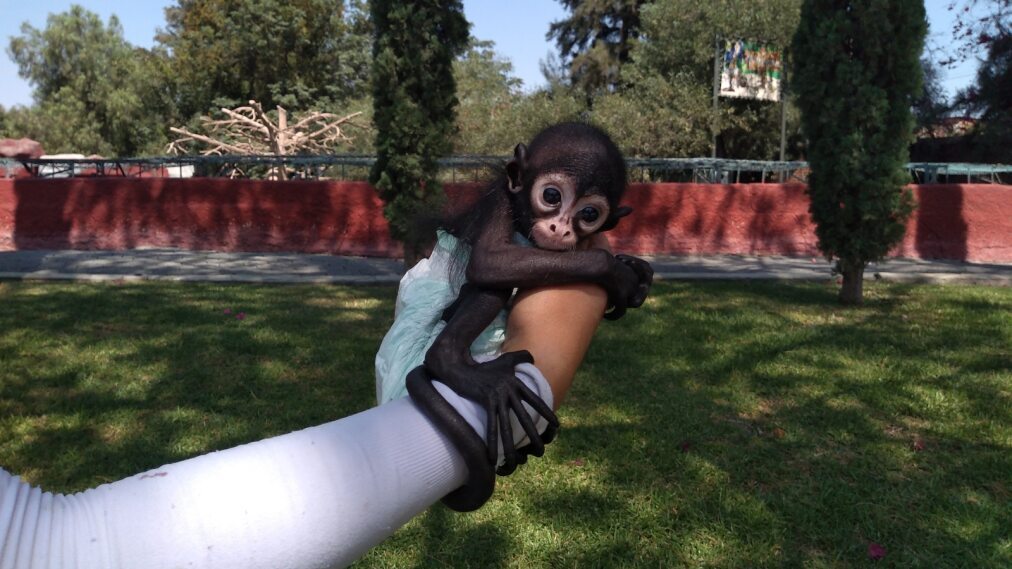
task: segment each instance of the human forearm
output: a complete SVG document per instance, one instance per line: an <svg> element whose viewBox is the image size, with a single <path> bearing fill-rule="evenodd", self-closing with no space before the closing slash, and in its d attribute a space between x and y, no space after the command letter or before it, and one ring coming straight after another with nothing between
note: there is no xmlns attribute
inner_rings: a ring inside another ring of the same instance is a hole
<svg viewBox="0 0 1012 569"><path fill-rule="evenodd" d="M529 350L534 357L534 363L551 385L554 398L554 408L558 408L568 390L588 348L607 305L607 293L598 286L586 284L574 284L524 290L517 296L509 318L504 351Z"/></svg>

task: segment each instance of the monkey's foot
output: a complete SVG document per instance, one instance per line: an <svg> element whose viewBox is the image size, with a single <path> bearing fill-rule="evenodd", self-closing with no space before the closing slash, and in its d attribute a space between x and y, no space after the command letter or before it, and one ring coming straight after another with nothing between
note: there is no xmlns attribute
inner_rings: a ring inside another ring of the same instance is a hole
<svg viewBox="0 0 1012 569"><path fill-rule="evenodd" d="M422 365L410 372L407 377L407 389L412 399L423 413L453 444L461 454L469 471L468 480L464 485L444 497L442 501L453 510L463 512L476 510L486 502L494 490L496 470L496 465L489 461L489 450L485 441L479 434L484 418L478 415L484 412L480 406L462 397L437 379L433 379ZM514 450L516 464L525 464L529 455L542 456L544 445L552 441L558 429L551 423L539 418L538 422L546 425L540 437L540 444L523 446ZM551 404L551 393L546 384L543 393L547 393L549 409ZM501 468L499 473L505 475L513 471L503 472Z"/></svg>

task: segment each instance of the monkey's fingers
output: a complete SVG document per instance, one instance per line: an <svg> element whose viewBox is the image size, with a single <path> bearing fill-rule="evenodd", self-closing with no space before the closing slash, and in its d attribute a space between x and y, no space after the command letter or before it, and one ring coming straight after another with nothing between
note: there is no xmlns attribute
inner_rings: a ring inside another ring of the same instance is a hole
<svg viewBox="0 0 1012 569"><path fill-rule="evenodd" d="M625 314L626 310L625 306L621 306L616 304L612 309L604 314L604 318L608 320L616 320L620 318Z"/></svg>
<svg viewBox="0 0 1012 569"><path fill-rule="evenodd" d="M652 266L646 261L640 258L628 255L621 254L616 256L616 258L635 272L641 284L651 284L654 272Z"/></svg>
<svg viewBox="0 0 1012 569"><path fill-rule="evenodd" d="M641 279L641 284L646 286L648 289L652 284L654 275L654 271L649 262L641 259L636 259L639 261L634 268Z"/></svg>
<svg viewBox="0 0 1012 569"><path fill-rule="evenodd" d="M528 455L543 456L545 448L545 439L539 434L535 423L524 403L531 406L539 415L547 421L546 433L549 441L555 437L559 423L557 417L548 405L530 389L520 381L515 381L513 385L517 391L508 393L508 406L503 409L507 414L500 419L500 427L504 443L503 448L504 464L497 470L497 474L504 476L511 474L519 464L526 463ZM514 449L512 427L507 411L512 411L529 441L527 445L520 449Z"/></svg>
<svg viewBox="0 0 1012 569"><path fill-rule="evenodd" d="M502 354L494 361L498 363L501 362L502 367L508 367L511 374L515 366L525 363L534 363L533 355L527 350L517 350L519 351L506 352Z"/></svg>
<svg viewBox="0 0 1012 569"><path fill-rule="evenodd" d="M496 470L497 474L501 476L511 475L519 465L526 464L529 455L543 456L545 449L543 439L537 432L537 428L523 404L514 394L510 394L509 406L502 409L507 417L510 410L515 414L528 440L528 444L517 449L513 444L504 445L503 452L503 465ZM511 423L504 417L501 424L503 440L513 441L514 437ZM557 430L549 424L545 432L551 432L552 437Z"/></svg>
<svg viewBox="0 0 1012 569"><path fill-rule="evenodd" d="M545 448L537 429L536 425L527 412L521 400L511 394L511 398L510 405L529 441L529 443L525 449L528 453L539 457L543 455Z"/></svg>
<svg viewBox="0 0 1012 569"><path fill-rule="evenodd" d="M650 282L641 283L637 288L633 296L629 299L628 306L631 308L638 308L642 306L646 300L651 286Z"/></svg>
<svg viewBox="0 0 1012 569"><path fill-rule="evenodd" d="M628 301L628 306L632 308L637 308L644 303L651 287L653 278L654 272L650 264L644 260L639 258L627 255L617 255L616 258L631 269L636 274L638 281L638 285L635 291Z"/></svg>
<svg viewBox="0 0 1012 569"><path fill-rule="evenodd" d="M486 447L489 464L494 468L498 460L498 428L496 423L498 414L497 411L497 406L494 401L489 400L485 406L486 414L486 430L487 438Z"/></svg>
<svg viewBox="0 0 1012 569"><path fill-rule="evenodd" d="M528 404L543 418L547 421L549 425L557 428L560 424L558 419L553 410L546 404L542 398L535 393L519 380L514 383L519 389L519 396L521 401ZM518 418L525 417L530 420L529 414L523 408L521 404L513 407L523 412L518 412ZM529 435L531 430L525 428ZM532 430L536 433L536 429Z"/></svg>
<svg viewBox="0 0 1012 569"><path fill-rule="evenodd" d="M543 444L549 444L554 440L557 435L559 429L559 425L554 425L550 423L546 427L545 431L542 433L540 437Z"/></svg>
<svg viewBox="0 0 1012 569"><path fill-rule="evenodd" d="M509 416L509 406L500 404L498 407L499 426L503 448L503 456L504 462L502 466L497 469L497 474L504 476L508 475L515 471L517 464L517 455L513 437L512 425Z"/></svg>

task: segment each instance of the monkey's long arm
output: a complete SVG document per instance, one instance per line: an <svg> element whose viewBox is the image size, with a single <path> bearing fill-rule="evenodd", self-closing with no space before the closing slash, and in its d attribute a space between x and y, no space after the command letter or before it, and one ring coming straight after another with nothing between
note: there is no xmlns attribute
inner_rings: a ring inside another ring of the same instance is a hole
<svg viewBox="0 0 1012 569"><path fill-rule="evenodd" d="M608 292L610 304L624 311L625 307L638 307L645 300L652 278L652 270L647 263L631 257L615 256L601 249L580 250L559 252L520 246L512 242L512 224L507 218L493 221L475 244L466 272L468 282L481 287L497 289L530 288L540 286L579 283L588 283L600 285Z"/></svg>
<svg viewBox="0 0 1012 569"><path fill-rule="evenodd" d="M512 224L505 220L497 220L481 236L473 248L466 275L468 282L479 286L498 289L529 288L538 286L584 282L609 286L615 280L612 274L615 264L613 255L601 249L559 252L517 245L512 240Z"/></svg>

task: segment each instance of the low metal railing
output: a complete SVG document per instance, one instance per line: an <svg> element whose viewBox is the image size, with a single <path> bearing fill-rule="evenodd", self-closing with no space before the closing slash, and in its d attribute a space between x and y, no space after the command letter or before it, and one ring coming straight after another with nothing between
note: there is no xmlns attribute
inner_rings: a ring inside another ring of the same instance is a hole
<svg viewBox="0 0 1012 569"><path fill-rule="evenodd" d="M21 159L0 158L0 177L27 176L42 178L59 178L82 176L279 178L278 172L283 168L287 179L320 179L365 180L376 160L376 156L346 154L311 156L175 156L132 158L55 158ZM628 158L627 165L631 179L641 181L671 181L720 184L807 181L808 163L801 161L768 161L703 158ZM913 183L973 183L1012 184L1012 166L995 164L935 163L910 163L907 167ZM439 161L442 179L450 182L483 180L493 168L506 163L507 156L450 156Z"/></svg>
<svg viewBox="0 0 1012 569"><path fill-rule="evenodd" d="M907 166L916 183L929 184L938 183L942 181L950 183L973 183L1012 184L1012 166L988 164L950 163L912 163Z"/></svg>

